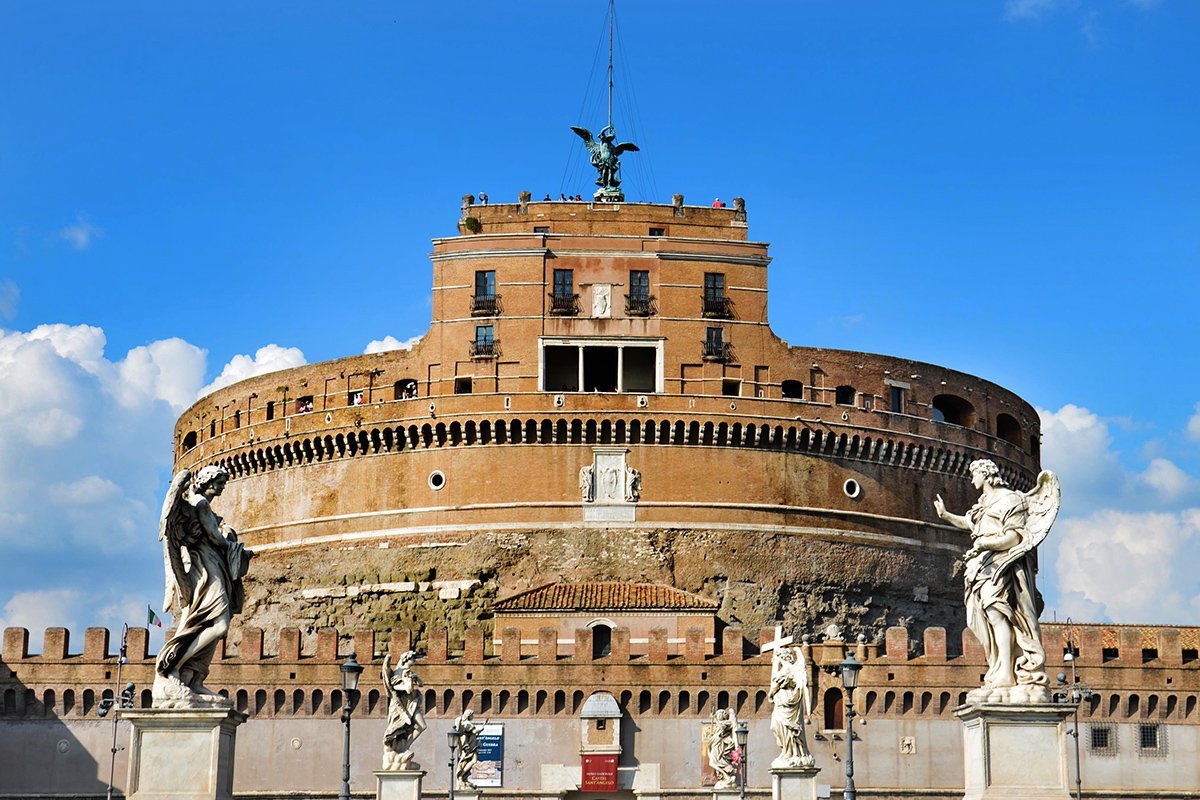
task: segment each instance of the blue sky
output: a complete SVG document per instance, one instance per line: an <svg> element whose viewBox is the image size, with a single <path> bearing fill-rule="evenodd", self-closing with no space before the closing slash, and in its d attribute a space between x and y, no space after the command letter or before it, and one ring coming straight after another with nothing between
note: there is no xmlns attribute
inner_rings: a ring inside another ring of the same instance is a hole
<svg viewBox="0 0 1200 800"><path fill-rule="evenodd" d="M141 623L140 607L162 604L154 521L170 467L170 421L206 384L280 366L362 352L368 343L419 336L429 323L430 237L453 234L460 195L487 190L493 200L591 190L582 149L568 125L602 126L603 1L452 4L258 2L215 9L207 3L0 2L0 462L0 624ZM625 160L628 198L664 202L680 191L694 204L745 196L753 237L772 243L771 312L775 330L790 342L911 356L981 375L1015 390L1044 411L1046 466L1061 472L1067 505L1043 557L1042 579L1054 614L1129 622L1195 622L1200 604L1200 402L1195 317L1200 249L1199 5L1178 0L1012 0L905 3L723 3L691 1L618 4L617 131L643 148Z"/></svg>

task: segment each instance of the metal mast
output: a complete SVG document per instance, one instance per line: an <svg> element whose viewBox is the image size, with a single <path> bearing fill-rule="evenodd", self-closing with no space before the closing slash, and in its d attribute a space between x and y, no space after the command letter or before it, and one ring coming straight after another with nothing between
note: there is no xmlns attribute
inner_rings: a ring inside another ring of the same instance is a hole
<svg viewBox="0 0 1200 800"><path fill-rule="evenodd" d="M613 77L613 37L615 5L615 0L610 0L609 19L609 38L608 61L608 126L612 127L612 108L613 88L614 84Z"/></svg>

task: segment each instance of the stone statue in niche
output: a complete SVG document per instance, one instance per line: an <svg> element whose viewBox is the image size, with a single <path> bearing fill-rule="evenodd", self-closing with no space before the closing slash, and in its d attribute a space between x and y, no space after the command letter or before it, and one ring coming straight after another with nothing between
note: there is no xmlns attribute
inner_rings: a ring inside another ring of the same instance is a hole
<svg viewBox="0 0 1200 800"><path fill-rule="evenodd" d="M640 497L642 479L640 471L631 467L627 467L625 473L625 501L635 503L639 501Z"/></svg>
<svg viewBox="0 0 1200 800"><path fill-rule="evenodd" d="M611 316L611 285L607 284L592 284L592 316L598 318L607 318Z"/></svg>
<svg viewBox="0 0 1200 800"><path fill-rule="evenodd" d="M413 743L426 728L420 687L424 684L411 667L417 655L412 651L407 651L398 658L395 671L391 670L391 654L385 657L382 667L382 676L388 696L388 717L384 737L384 749L382 769L386 771L410 770L416 767L412 750Z"/></svg>
<svg viewBox="0 0 1200 800"><path fill-rule="evenodd" d="M982 492L978 501L963 516L948 512L940 495L933 502L939 518L971 534L972 545L963 556L965 584L964 591L968 625L985 650L988 666L983 686L968 693L969 703L1041 703L1050 701L1049 683L1045 670L1045 653L1038 620L1043 602L1035 584L1037 546L1046 538L1059 509L1061 491L1057 476L1047 470L1040 473L1035 488L1026 494L1008 488L995 462L980 458L969 465L972 484Z"/></svg>
<svg viewBox="0 0 1200 800"><path fill-rule="evenodd" d="M737 767L733 756L737 750L736 737L737 719L732 709L716 709L712 715L711 737L707 753L709 762L718 779L713 788L716 790L737 788Z"/></svg>
<svg viewBox="0 0 1200 800"><path fill-rule="evenodd" d="M471 773L478 760L479 745L478 736L480 724L474 721L472 711L467 710L455 720L454 725L460 732L459 747L459 752L455 775L456 788L463 789L472 789L476 788L470 780Z"/></svg>
<svg viewBox="0 0 1200 800"><path fill-rule="evenodd" d="M807 745L804 728L804 719L812 713L812 701L806 660L800 647L783 646L776 649L773 657L771 681L767 697L773 704L771 719L771 729L780 752L770 766L777 768L813 767L815 762Z"/></svg>
<svg viewBox="0 0 1200 800"><path fill-rule="evenodd" d="M610 501L619 500L622 496L620 489L622 482L620 478L620 472L618 468L614 466L605 466L600 471L600 486L599 499Z"/></svg>
<svg viewBox="0 0 1200 800"><path fill-rule="evenodd" d="M194 474L185 469L175 474L164 502L160 523L160 539L163 544L166 580L164 609L179 609L175 618L176 630L157 655L152 696L153 708L230 708L232 703L204 686L218 643L226 637L233 615L241 612L243 600L242 582L253 554L238 542L237 534L211 509L211 501L223 492L229 475L221 466L206 466Z"/></svg>
<svg viewBox="0 0 1200 800"><path fill-rule="evenodd" d="M579 487L582 501L585 503L593 502L595 498L594 475L593 466L589 464L582 467L579 472Z"/></svg>

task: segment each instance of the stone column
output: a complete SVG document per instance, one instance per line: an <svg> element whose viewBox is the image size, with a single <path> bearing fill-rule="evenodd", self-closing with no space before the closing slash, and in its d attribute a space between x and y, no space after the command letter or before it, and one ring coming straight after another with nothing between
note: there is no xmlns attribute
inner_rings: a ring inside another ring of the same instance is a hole
<svg viewBox="0 0 1200 800"><path fill-rule="evenodd" d="M421 800L421 791L422 779L427 773L423 770L394 770L390 771L378 771L374 773L377 778L377 800Z"/></svg>
<svg viewBox="0 0 1200 800"><path fill-rule="evenodd" d="M958 707L954 713L964 724L965 800L994 800L1001 798L1028 800L1070 800L1064 722L1074 709L1072 705L1048 704L970 704Z"/></svg>
<svg viewBox="0 0 1200 800"><path fill-rule="evenodd" d="M817 800L816 776L820 770L816 767L772 767L770 771L772 776L772 800Z"/></svg>
<svg viewBox="0 0 1200 800"><path fill-rule="evenodd" d="M246 714L230 709L125 709L117 712L132 723L127 800L232 800L236 727L246 720Z"/></svg>

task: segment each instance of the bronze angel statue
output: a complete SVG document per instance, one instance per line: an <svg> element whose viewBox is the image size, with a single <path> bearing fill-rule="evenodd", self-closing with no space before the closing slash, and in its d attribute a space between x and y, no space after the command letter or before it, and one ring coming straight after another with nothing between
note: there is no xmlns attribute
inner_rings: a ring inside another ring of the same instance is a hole
<svg viewBox="0 0 1200 800"><path fill-rule="evenodd" d="M573 126L570 128L583 140L591 158L591 163L600 173L595 184L601 188L593 196L598 199L624 200L623 195L620 191L619 156L625 152L638 151L638 147L632 143L615 144L615 128L610 124L599 133L598 139L594 139L591 133L585 128Z"/></svg>
<svg viewBox="0 0 1200 800"><path fill-rule="evenodd" d="M243 597L241 580L245 576L252 553L238 542L236 533L211 509L211 501L223 492L229 475L221 466L206 466L194 474L185 469L175 475L164 502L160 525L160 539L163 544L166 579L165 609L175 609L176 630L157 656L153 698L154 708L186 708L229 707L231 702L203 686L218 642L227 635L233 614L241 612Z"/></svg>
<svg viewBox="0 0 1200 800"><path fill-rule="evenodd" d="M971 462L969 470L974 487L982 492L978 501L963 516L948 512L940 495L935 500L935 510L941 519L971 534L972 546L964 553L965 581L964 591L968 626L985 649L988 665L983 686L969 693L968 702L1030 703L1049 702L1050 694L1039 622L1042 600L1034 582L1037 570L1036 549L1046 537L1059 511L1061 490L1057 477L1050 471L1041 471L1035 487L1025 494L1009 488L993 460L981 459Z"/></svg>

